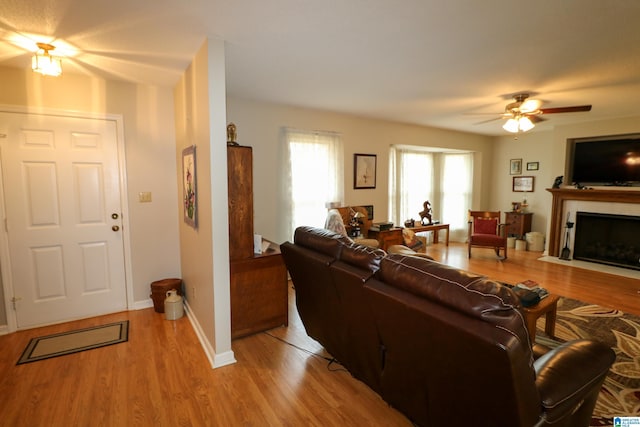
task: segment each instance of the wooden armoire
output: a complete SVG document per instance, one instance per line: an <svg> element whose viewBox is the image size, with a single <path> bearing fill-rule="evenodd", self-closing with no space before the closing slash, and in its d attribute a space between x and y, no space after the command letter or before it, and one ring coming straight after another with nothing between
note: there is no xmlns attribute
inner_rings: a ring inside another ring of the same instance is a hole
<svg viewBox="0 0 640 427"><path fill-rule="evenodd" d="M269 247L261 254L254 253L254 230L252 148L247 146L227 145L228 181L229 241L230 269L231 329L232 339L288 324L288 304L287 273L278 245L268 241Z"/></svg>

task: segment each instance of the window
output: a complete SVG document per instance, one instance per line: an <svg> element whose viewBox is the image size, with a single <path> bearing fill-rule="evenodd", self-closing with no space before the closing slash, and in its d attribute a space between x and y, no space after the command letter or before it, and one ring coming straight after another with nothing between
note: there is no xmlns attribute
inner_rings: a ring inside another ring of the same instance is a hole
<svg viewBox="0 0 640 427"><path fill-rule="evenodd" d="M403 225L405 220L412 219L419 219L419 213L423 208L423 203L429 199L433 204L433 177L434 173L433 160L433 153L406 148L392 147L390 155L390 202L389 209L391 220L397 225Z"/></svg>
<svg viewBox="0 0 640 427"><path fill-rule="evenodd" d="M456 154L450 153L446 153L442 155L443 160L442 175L439 198L442 207L441 211L442 217L446 223L450 224L451 239L455 241L462 241L467 237L468 229L468 211L471 207L472 193L473 161L473 155L469 153Z"/></svg>
<svg viewBox="0 0 640 427"><path fill-rule="evenodd" d="M326 202L342 202L344 184L343 149L340 134L330 132L308 131L285 128L282 133L283 147L283 175L282 180L283 197L281 221L282 236L283 240L291 240L294 231L298 226L305 225L320 227L324 226L327 213Z"/></svg>
<svg viewBox="0 0 640 427"><path fill-rule="evenodd" d="M451 240L463 241L466 236L468 211L471 205L473 166L473 153L448 153L436 151L423 147L392 146L390 152L390 186L389 204L390 220L400 226L408 219L420 220L419 213L423 208L423 202L430 200L433 211L433 220L450 224Z"/></svg>

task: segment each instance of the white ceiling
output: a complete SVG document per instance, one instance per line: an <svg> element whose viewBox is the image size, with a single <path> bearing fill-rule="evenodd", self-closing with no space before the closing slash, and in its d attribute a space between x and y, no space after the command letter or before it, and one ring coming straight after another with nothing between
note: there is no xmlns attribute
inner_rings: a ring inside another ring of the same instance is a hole
<svg viewBox="0 0 640 427"><path fill-rule="evenodd" d="M485 0L154 0L0 0L0 65L28 68L35 41L50 41L57 47L55 52L69 55L63 62L64 71L173 87L207 36L226 40L228 95L491 135L503 135L502 120L476 124L495 116L476 113L494 113L497 118L514 93L529 92L545 102L542 108L592 104L592 112L548 115L533 131L552 129L553 125L640 115L640 0Z"/></svg>

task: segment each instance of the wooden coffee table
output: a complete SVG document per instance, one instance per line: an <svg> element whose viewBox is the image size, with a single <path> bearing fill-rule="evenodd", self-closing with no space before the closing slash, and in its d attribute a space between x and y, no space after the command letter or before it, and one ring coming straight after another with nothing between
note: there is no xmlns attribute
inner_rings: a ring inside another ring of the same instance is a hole
<svg viewBox="0 0 640 427"><path fill-rule="evenodd" d="M555 328L557 309L557 304L559 299L559 295L549 294L546 298L542 299L538 304L530 307L523 307L522 311L524 315L526 324L532 344L534 343L536 334L536 324L538 319L544 314L546 314L545 323L545 334L551 338L555 338Z"/></svg>

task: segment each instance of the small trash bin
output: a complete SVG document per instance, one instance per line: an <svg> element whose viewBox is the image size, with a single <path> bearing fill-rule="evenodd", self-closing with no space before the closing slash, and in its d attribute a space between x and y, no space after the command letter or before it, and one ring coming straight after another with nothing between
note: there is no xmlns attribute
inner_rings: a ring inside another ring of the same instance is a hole
<svg viewBox="0 0 640 427"><path fill-rule="evenodd" d="M526 251L526 240L521 240L519 239L515 241L515 250L520 251Z"/></svg>
<svg viewBox="0 0 640 427"><path fill-rule="evenodd" d="M507 247L510 248L515 248L516 241L516 237L508 237L507 240Z"/></svg>
<svg viewBox="0 0 640 427"><path fill-rule="evenodd" d="M165 313L164 302L168 291L174 289L177 291L178 295L182 295L182 280L178 278L170 278L157 281L151 282L151 293L150 297L152 298L155 312L160 313Z"/></svg>
<svg viewBox="0 0 640 427"><path fill-rule="evenodd" d="M529 252L530 251L540 251L538 252L544 251L544 235L539 232L530 232L526 234L526 239Z"/></svg>

